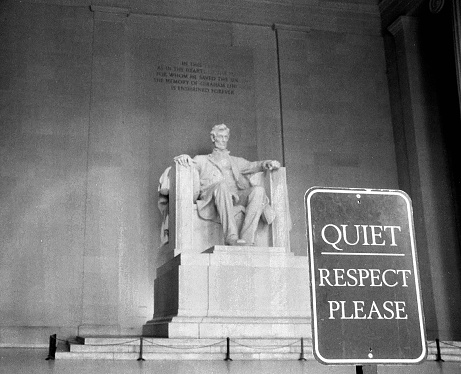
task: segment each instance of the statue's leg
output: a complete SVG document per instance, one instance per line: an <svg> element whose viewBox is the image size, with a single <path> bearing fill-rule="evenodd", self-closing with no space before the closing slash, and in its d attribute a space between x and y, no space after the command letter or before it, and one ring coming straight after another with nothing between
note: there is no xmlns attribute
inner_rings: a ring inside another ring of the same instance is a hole
<svg viewBox="0 0 461 374"><path fill-rule="evenodd" d="M250 190L243 194L247 194L246 209L245 216L240 234L241 239L245 240L249 245L254 244L254 240L255 234L258 224L260 218L263 210L265 197L265 189L261 186L255 186L248 189Z"/></svg>
<svg viewBox="0 0 461 374"><path fill-rule="evenodd" d="M235 245L238 238L238 231L236 221L234 216L232 195L226 183L223 182L216 185L216 187L213 192L214 201L220 218L223 229L225 241L225 244L230 245Z"/></svg>

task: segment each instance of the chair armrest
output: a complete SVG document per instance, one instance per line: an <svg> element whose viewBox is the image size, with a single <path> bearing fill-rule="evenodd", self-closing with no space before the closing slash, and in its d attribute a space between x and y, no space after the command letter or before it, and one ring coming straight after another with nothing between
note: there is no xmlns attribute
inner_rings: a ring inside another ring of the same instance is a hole
<svg viewBox="0 0 461 374"><path fill-rule="evenodd" d="M170 244L174 247L175 255L179 254L192 245L193 241L193 233L192 220L194 212L193 207L194 202L193 199L194 192L193 181L193 169L190 167L186 167L175 163L170 172L170 186L169 207L170 211L169 218L169 232L170 236L169 240Z"/></svg>

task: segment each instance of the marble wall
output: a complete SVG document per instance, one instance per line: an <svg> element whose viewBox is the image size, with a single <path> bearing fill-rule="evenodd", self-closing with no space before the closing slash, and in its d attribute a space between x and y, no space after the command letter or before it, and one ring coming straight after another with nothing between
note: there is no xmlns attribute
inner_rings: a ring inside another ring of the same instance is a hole
<svg viewBox="0 0 461 374"><path fill-rule="evenodd" d="M19 4L3 2L1 6L0 77L0 128L1 224L0 277L3 290L0 297L0 343L26 344L46 341L47 326L59 327L61 333L72 333L81 322L83 274L86 230L88 169L88 145L92 66L92 20L86 9L78 8Z"/></svg>
<svg viewBox="0 0 461 374"><path fill-rule="evenodd" d="M0 344L46 344L49 334L56 333L65 339L82 333L137 334L153 312L153 286L156 252L159 245L160 216L156 204L158 178L173 156L184 151L193 154L208 151L208 131L213 123L230 119L234 136L229 144L235 153L251 158L271 158L283 160L286 164L293 224L291 250L297 255L306 255L303 197L306 190L315 185L350 187L398 188L382 37L368 28L353 31L277 28L258 23L250 24L126 12L121 8L52 5L39 2L10 2L1 3L0 46L0 156L0 226L0 278L3 289L0 299ZM236 51L236 58L248 58L245 68L251 78L251 94L233 102L233 111L221 116L228 106L222 95L181 96L167 97L156 81L158 69L152 61L159 57L159 48L167 48L173 55Z"/></svg>
<svg viewBox="0 0 461 374"><path fill-rule="evenodd" d="M292 246L300 253L305 253L298 244L304 241L304 221L298 218L303 216L303 196L307 186L382 188L398 188L396 170L393 132L390 120L390 108L382 37L377 36L336 33L325 31L300 31L280 30L279 34L282 95L284 145L292 214L295 218L292 238L297 245Z"/></svg>

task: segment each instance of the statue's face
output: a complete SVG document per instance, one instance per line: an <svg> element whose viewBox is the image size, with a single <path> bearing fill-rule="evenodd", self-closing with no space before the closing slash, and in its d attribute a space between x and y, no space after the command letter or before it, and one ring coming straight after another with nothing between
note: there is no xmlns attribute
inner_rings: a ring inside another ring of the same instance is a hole
<svg viewBox="0 0 461 374"><path fill-rule="evenodd" d="M212 137L212 141L214 144L215 148L222 150L223 150L227 149L227 145L229 138L229 132L227 131L218 131L216 135L212 134L211 139Z"/></svg>

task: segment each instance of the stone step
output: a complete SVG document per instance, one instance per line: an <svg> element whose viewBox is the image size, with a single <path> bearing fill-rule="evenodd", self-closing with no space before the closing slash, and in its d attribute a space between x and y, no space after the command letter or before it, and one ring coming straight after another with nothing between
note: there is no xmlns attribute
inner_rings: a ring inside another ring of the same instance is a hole
<svg viewBox="0 0 461 374"><path fill-rule="evenodd" d="M85 360L97 359L102 360L138 360L140 356L139 353L135 353L93 352L84 353L66 352L56 352L56 359L69 359L76 360L80 359ZM224 360L227 356L223 353L176 353L143 353L142 358L145 360ZM231 359L236 361L239 360L243 361L246 360L297 360L301 357L299 353L231 353ZM312 360L314 359L312 355L305 355L306 360Z"/></svg>
<svg viewBox="0 0 461 374"><path fill-rule="evenodd" d="M143 351L142 358L146 360L225 360L227 352L227 339L198 339L162 338L142 337ZM79 359L136 360L140 358L140 336L117 336L99 337L77 337L76 343L70 343L67 348L61 347L56 353L56 359ZM230 339L230 356L232 360L298 360L301 356L301 339ZM461 342L440 342L441 358L447 362L461 362ZM310 360L314 359L312 352L312 340L303 338L303 358ZM427 361L435 361L437 357L437 348L435 342L428 342L428 352Z"/></svg>
<svg viewBox="0 0 461 374"><path fill-rule="evenodd" d="M227 353L227 339L176 339L142 337L142 358L149 360L223 360ZM56 359L85 359L134 360L140 357L141 337L132 337L77 337L77 343L70 343L67 350L56 351ZM301 358L301 339L230 339L230 352L232 359L247 360L292 360ZM312 345L310 339L304 339L304 358L313 360L312 351Z"/></svg>
<svg viewBox="0 0 461 374"><path fill-rule="evenodd" d="M440 353L442 360L452 362L461 362L461 342L453 342L448 341L444 342L440 342ZM428 352L427 361L437 360L437 348L435 342L428 342Z"/></svg>

